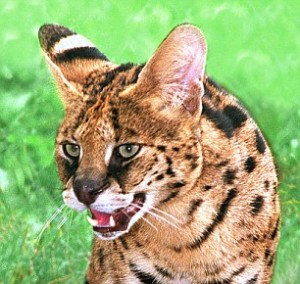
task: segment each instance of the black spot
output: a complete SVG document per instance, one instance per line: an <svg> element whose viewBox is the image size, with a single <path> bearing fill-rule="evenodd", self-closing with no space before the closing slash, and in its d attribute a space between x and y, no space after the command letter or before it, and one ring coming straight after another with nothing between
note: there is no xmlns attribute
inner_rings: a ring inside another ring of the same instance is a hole
<svg viewBox="0 0 300 284"><path fill-rule="evenodd" d="M129 247L127 241L126 242L125 238L121 237L119 237L120 240L122 245L126 251L127 249L128 251Z"/></svg>
<svg viewBox="0 0 300 284"><path fill-rule="evenodd" d="M171 273L166 269L158 266L157 265L153 266L155 267L156 271L162 275L162 276L172 279L173 277Z"/></svg>
<svg viewBox="0 0 300 284"><path fill-rule="evenodd" d="M103 268L104 264L105 257L104 250L103 248L100 248L99 253L99 259L101 270Z"/></svg>
<svg viewBox="0 0 300 284"><path fill-rule="evenodd" d="M193 170L197 168L198 167L198 163L194 162L192 162L191 165L191 169Z"/></svg>
<svg viewBox="0 0 300 284"><path fill-rule="evenodd" d="M280 221L279 218L278 218L275 225L273 232L272 230L271 239L274 240L275 239L278 233L279 221Z"/></svg>
<svg viewBox="0 0 300 284"><path fill-rule="evenodd" d="M168 166L171 166L173 162L171 158L167 156L166 159L166 163L167 161Z"/></svg>
<svg viewBox="0 0 300 284"><path fill-rule="evenodd" d="M207 104L203 103L203 107L202 114L215 124L215 126L219 129L224 132L227 137L230 138L233 136L234 128L231 121L225 114L220 111L216 109L214 109L208 106Z"/></svg>
<svg viewBox="0 0 300 284"><path fill-rule="evenodd" d="M229 105L224 108L223 113L231 120L233 128L235 129L241 127L244 121L245 122L247 120L247 116L241 109L236 106L230 105Z"/></svg>
<svg viewBox="0 0 300 284"><path fill-rule="evenodd" d="M190 208L188 214L190 216L192 216L199 206L202 204L203 200L201 199L194 199L196 200L192 200Z"/></svg>
<svg viewBox="0 0 300 284"><path fill-rule="evenodd" d="M261 210L263 206L264 202L264 198L262 196L258 196L250 203L251 209L251 213L254 215L258 214Z"/></svg>
<svg viewBox="0 0 300 284"><path fill-rule="evenodd" d="M259 236L255 235L251 235L253 236L249 237L250 240L251 238L253 242L255 242L259 241Z"/></svg>
<svg viewBox="0 0 300 284"><path fill-rule="evenodd" d="M141 283L148 284L160 284L160 282L156 280L155 276L152 275L146 272L139 270L135 264L130 262L129 265L131 272L139 279Z"/></svg>
<svg viewBox="0 0 300 284"><path fill-rule="evenodd" d="M172 150L176 152L179 152L180 148L178 147L172 147Z"/></svg>
<svg viewBox="0 0 300 284"><path fill-rule="evenodd" d="M256 162L254 157L250 156L249 156L245 162L245 170L249 173L250 173L254 170L256 166Z"/></svg>
<svg viewBox="0 0 300 284"><path fill-rule="evenodd" d="M234 182L234 178L235 180L236 175L235 171L229 169L228 168L225 172L223 177L224 183L229 184L233 184Z"/></svg>
<svg viewBox="0 0 300 284"><path fill-rule="evenodd" d="M174 177L176 176L174 171L173 170L171 166L169 166L166 172L166 174L167 174Z"/></svg>
<svg viewBox="0 0 300 284"><path fill-rule="evenodd" d="M256 129L255 132L256 141L256 145L258 152L262 154L264 153L266 149L266 145L262 136L262 135L258 129Z"/></svg>
<svg viewBox="0 0 300 284"><path fill-rule="evenodd" d="M211 189L213 187L210 185L205 185L204 188L205 191L207 191Z"/></svg>
<svg viewBox="0 0 300 284"><path fill-rule="evenodd" d="M194 157L190 154L185 154L185 159L190 160Z"/></svg>
<svg viewBox="0 0 300 284"><path fill-rule="evenodd" d="M267 249L266 248L264 256L266 260L267 258L268 260L268 258L270 255L270 251L271 250Z"/></svg>
<svg viewBox="0 0 300 284"><path fill-rule="evenodd" d="M75 59L99 59L107 61L108 59L105 55L100 52L97 48L93 47L77 47L79 48L75 48L67 50L62 53L57 54L55 57L55 61L58 62L67 62L71 61Z"/></svg>
<svg viewBox="0 0 300 284"><path fill-rule="evenodd" d="M161 203L165 203L171 200L176 197L177 197L177 196L179 193L179 191L174 191L170 193L166 198L161 201Z"/></svg>
<svg viewBox="0 0 300 284"><path fill-rule="evenodd" d="M206 240L208 239L208 238L214 230L216 226L222 222L224 218L228 211L231 201L235 198L237 194L237 189L233 188L228 192L227 196L220 206L216 217L208 227L204 230L203 234L192 243L187 246L187 248L192 249L197 249L200 245L202 243Z"/></svg>
<svg viewBox="0 0 300 284"><path fill-rule="evenodd" d="M171 183L170 182L169 187L174 188L179 188L184 186L187 184L183 181L178 181L180 182Z"/></svg>
<svg viewBox="0 0 300 284"><path fill-rule="evenodd" d="M149 181L147 184L149 187L152 183L152 181Z"/></svg>
<svg viewBox="0 0 300 284"><path fill-rule="evenodd" d="M165 152L166 148L167 147L163 145L159 145L158 147L157 145L157 149L160 151Z"/></svg>
<svg viewBox="0 0 300 284"><path fill-rule="evenodd" d="M270 183L267 179L264 183L266 191L267 190L269 190Z"/></svg>
<svg viewBox="0 0 300 284"><path fill-rule="evenodd" d="M115 117L119 116L118 115L118 109L114 108L112 108L111 113L112 111L112 116Z"/></svg>
<svg viewBox="0 0 300 284"><path fill-rule="evenodd" d="M252 277L254 278L252 278L246 282L248 283L246 284L252 284L257 283L258 278L258 274L257 274Z"/></svg>
<svg viewBox="0 0 300 284"><path fill-rule="evenodd" d="M156 177L157 182L158 180L162 180L164 178L164 174L160 174L157 176Z"/></svg>

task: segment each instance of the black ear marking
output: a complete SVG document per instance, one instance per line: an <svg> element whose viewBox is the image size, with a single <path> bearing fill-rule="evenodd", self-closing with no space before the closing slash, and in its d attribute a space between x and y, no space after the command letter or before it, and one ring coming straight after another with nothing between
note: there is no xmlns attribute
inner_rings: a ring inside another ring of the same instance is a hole
<svg viewBox="0 0 300 284"><path fill-rule="evenodd" d="M106 61L109 59L96 48L94 47L81 47L79 48L75 48L67 50L62 53L58 54L55 56L55 60L57 63L62 62L68 62L77 59L98 59Z"/></svg>
<svg viewBox="0 0 300 284"><path fill-rule="evenodd" d="M49 24L45 24L40 27L40 28L38 32L38 36L40 44L43 50L48 51L50 51L54 46L57 43L62 39L76 34L76 33L65 27L58 25Z"/></svg>
<svg viewBox="0 0 300 284"><path fill-rule="evenodd" d="M103 54L88 40L82 36L65 27L58 25L46 24L41 26L38 33L38 37L42 48L52 60L56 63L62 63L71 61L77 59L98 59L108 61L107 57Z"/></svg>

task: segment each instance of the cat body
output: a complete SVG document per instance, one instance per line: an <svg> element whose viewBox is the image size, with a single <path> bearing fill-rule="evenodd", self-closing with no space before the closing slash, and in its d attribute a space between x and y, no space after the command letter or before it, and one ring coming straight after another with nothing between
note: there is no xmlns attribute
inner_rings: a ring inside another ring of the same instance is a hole
<svg viewBox="0 0 300 284"><path fill-rule="evenodd" d="M124 64L118 65L111 63L90 41L62 26L44 25L39 32L41 46L57 82L65 108L66 115L56 137L56 158L60 176L65 188L63 194L66 204L78 211L90 210L89 220L95 233L87 278L87 283L270 283L278 239L279 205L276 190L278 184L276 171L270 150L260 130L239 101L205 75L206 43L200 30L191 25L180 25L172 31L145 65Z"/></svg>

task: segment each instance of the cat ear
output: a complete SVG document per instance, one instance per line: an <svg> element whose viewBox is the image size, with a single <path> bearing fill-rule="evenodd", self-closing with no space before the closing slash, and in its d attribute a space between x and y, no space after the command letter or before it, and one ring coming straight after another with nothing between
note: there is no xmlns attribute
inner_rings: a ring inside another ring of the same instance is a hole
<svg viewBox="0 0 300 284"><path fill-rule="evenodd" d="M182 106L193 115L201 111L201 97L204 92L203 82L205 67L207 49L205 39L201 31L195 26L185 24L177 27L171 32L161 44L143 69L139 77L139 82L148 87L154 93L158 92L163 101L161 103L168 104L175 107Z"/></svg>
<svg viewBox="0 0 300 284"><path fill-rule="evenodd" d="M106 56L101 53L88 39L64 27L59 25L45 24L40 28L38 33L39 41L45 57L49 65L54 76L65 104L66 105L79 97L83 100L82 86L85 82L86 78L92 71L96 69L104 72L112 68L113 64L109 62Z"/></svg>

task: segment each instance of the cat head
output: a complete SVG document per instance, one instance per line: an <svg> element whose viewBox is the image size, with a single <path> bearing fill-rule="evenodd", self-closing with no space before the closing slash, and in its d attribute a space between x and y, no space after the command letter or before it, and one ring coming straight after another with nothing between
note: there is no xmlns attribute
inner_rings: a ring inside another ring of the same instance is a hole
<svg viewBox="0 0 300 284"><path fill-rule="evenodd" d="M89 219L97 236L103 239L113 239L129 231L133 225L141 222L154 207L177 206L175 201L191 189L201 171L202 161L199 124L202 109L201 98L204 92L203 82L206 56L206 43L201 31L194 26L186 24L177 27L165 38L154 54L145 65L123 64L119 65L111 62L87 39L64 27L57 25L43 25L39 31L40 45L56 81L65 109L65 118L59 129L56 140L56 158L60 177L64 185L63 195L65 203L74 209L81 211L87 209L91 211Z"/></svg>

